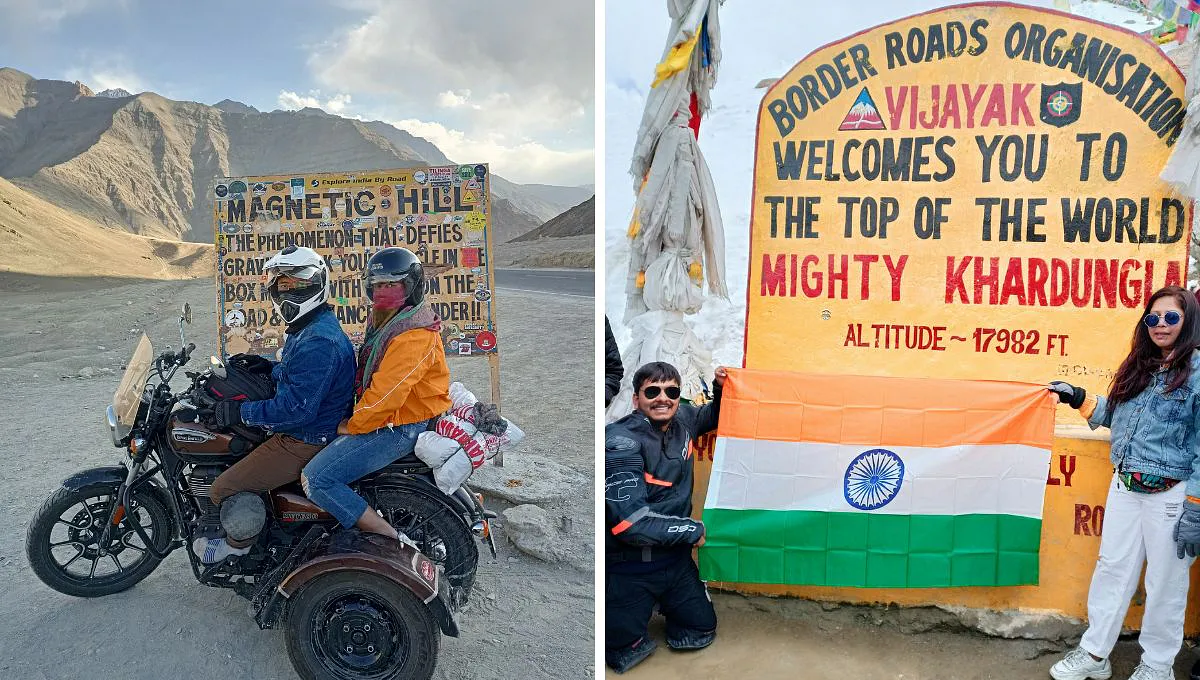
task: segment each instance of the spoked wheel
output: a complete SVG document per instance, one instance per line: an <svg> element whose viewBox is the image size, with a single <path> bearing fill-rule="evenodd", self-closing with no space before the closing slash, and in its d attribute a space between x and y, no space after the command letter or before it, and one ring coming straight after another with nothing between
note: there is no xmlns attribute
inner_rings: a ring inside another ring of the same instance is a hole
<svg viewBox="0 0 1200 680"><path fill-rule="evenodd" d="M98 597L126 590L150 574L161 560L154 556L134 528L136 522L159 551L165 551L170 542L172 522L168 509L150 494L136 494L112 530L106 543L101 546L101 540L111 509L116 501L117 485L95 484L75 490L60 488L48 497L36 513L27 533L26 550L30 566L39 579L58 592L79 597Z"/></svg>
<svg viewBox="0 0 1200 680"><path fill-rule="evenodd" d="M332 678L342 680L424 680L431 677L436 663L440 632L429 610L415 595L386 578L363 572L336 572L316 578L294 597L289 606L286 640L289 655L298 674L307 680Z"/></svg>
<svg viewBox="0 0 1200 680"><path fill-rule="evenodd" d="M465 602L475 579L479 555L473 535L461 518L440 504L421 495L391 491L379 491L379 507L390 524L410 538L424 555L444 569L444 576L452 589L458 590L461 601Z"/></svg>

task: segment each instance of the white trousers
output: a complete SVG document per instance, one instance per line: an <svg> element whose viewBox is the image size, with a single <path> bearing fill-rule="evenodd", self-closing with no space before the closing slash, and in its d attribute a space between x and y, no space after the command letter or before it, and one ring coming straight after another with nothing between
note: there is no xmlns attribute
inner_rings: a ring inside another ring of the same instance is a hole
<svg viewBox="0 0 1200 680"><path fill-rule="evenodd" d="M1145 581L1146 599L1139 640L1143 650L1142 663L1159 670L1171 668L1182 643L1190 567L1194 558L1178 559L1173 534L1185 497L1185 484L1181 482L1168 491L1151 494L1135 493L1125 489L1114 474L1105 506L1099 558L1093 574L1088 597L1089 626L1079 643L1083 649L1097 657L1107 658L1117 640L1132 597L1136 591L1143 563L1146 567Z"/></svg>

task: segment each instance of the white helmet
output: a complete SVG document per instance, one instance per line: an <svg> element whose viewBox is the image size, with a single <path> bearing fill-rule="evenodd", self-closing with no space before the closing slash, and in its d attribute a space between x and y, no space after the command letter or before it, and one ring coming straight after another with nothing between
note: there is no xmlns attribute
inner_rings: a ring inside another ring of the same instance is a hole
<svg viewBox="0 0 1200 680"><path fill-rule="evenodd" d="M275 309L286 323L290 324L310 311L324 304L328 298L328 270L324 259L312 249L290 245L267 261L264 267L267 278L267 289ZM282 276L300 280L301 284L288 286L283 291L278 284Z"/></svg>

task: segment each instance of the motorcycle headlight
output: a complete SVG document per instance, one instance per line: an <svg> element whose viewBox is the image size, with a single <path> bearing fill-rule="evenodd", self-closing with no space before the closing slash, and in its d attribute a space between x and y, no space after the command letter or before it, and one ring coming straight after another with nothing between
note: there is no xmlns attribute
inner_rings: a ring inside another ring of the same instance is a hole
<svg viewBox="0 0 1200 680"><path fill-rule="evenodd" d="M113 405L109 405L106 410L106 419L110 432L114 446L119 447L123 447L123 442L130 432L130 429L121 425L118 420L115 409Z"/></svg>

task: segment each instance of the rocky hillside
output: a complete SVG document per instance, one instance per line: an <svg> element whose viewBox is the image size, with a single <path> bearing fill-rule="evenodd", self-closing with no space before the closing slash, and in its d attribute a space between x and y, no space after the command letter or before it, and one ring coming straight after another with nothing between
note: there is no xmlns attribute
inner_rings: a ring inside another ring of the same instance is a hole
<svg viewBox="0 0 1200 680"><path fill-rule="evenodd" d="M532 241L544 238L557 238L595 234L595 195L584 202L561 214L537 228L512 239L513 242L523 242Z"/></svg>
<svg viewBox="0 0 1200 680"><path fill-rule="evenodd" d="M172 279L211 276L214 266L212 245L161 240L105 228L73 212L49 203L0 178L0 249L4 254L2 274L28 274L37 276ZM0 281L7 285L12 282L0 275Z"/></svg>
<svg viewBox="0 0 1200 680"><path fill-rule="evenodd" d="M451 162L432 143L380 122L365 122L334 116L315 109L262 113L239 102L224 100L216 106L169 100L153 93L115 98L97 96L82 84L37 79L11 68L0 68L0 175L25 192L67 210L98 226L159 238L212 242L209 190L214 177L293 172L384 169L415 164L444 164ZM586 197L591 189L514 184L494 175L492 188L497 240L504 241L526 233Z"/></svg>

